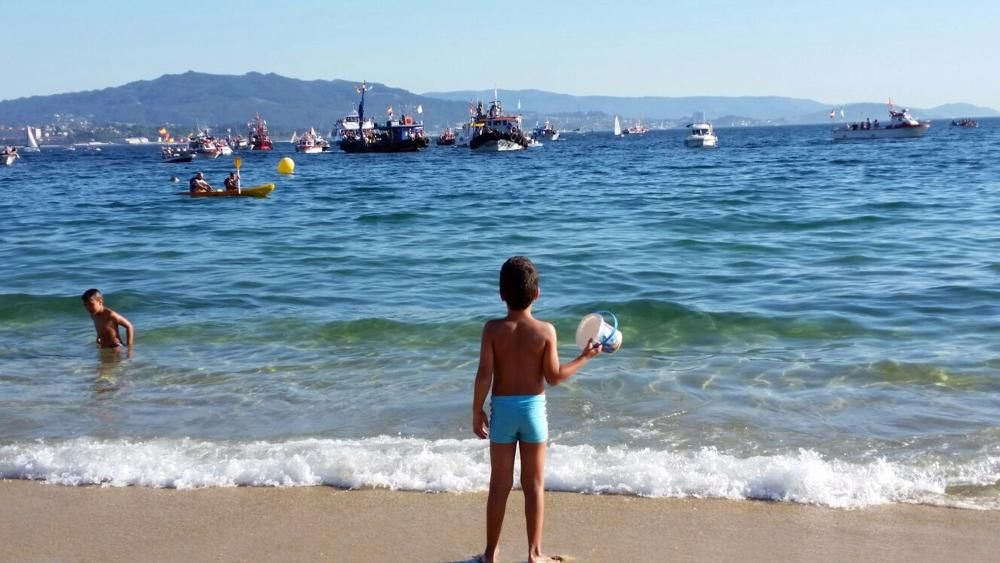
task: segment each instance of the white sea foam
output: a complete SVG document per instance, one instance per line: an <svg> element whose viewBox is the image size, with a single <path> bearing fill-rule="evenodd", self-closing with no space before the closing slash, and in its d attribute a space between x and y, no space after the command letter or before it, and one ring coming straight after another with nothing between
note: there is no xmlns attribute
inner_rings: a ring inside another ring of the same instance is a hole
<svg viewBox="0 0 1000 563"><path fill-rule="evenodd" d="M279 442L213 442L188 439L160 439L143 441L80 439L56 442L39 441L0 446L0 478L43 480L66 485L142 486L182 488L240 486L295 486L328 485L349 488L387 488L401 490L460 492L486 490L489 474L487 443L474 440L424 440L408 438L379 437L361 440L304 439ZM964 464L932 462L919 466L879 460L859 464L828 458L808 449L788 454L742 458L707 448L688 452L551 445L545 478L549 490L665 497L687 497L777 500L848 508L899 502L916 502L975 508L1000 509L998 495L958 496L947 494L947 487L991 487L1000 481L1000 457L986 456Z"/></svg>

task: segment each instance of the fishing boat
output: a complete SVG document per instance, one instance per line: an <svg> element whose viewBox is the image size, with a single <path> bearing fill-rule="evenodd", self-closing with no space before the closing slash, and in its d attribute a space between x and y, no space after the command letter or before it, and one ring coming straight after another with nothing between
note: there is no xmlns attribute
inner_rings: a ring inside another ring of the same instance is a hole
<svg viewBox="0 0 1000 563"><path fill-rule="evenodd" d="M296 143L296 151L305 154L317 154L328 150L328 143L322 137L317 134L312 127L300 137Z"/></svg>
<svg viewBox="0 0 1000 563"><path fill-rule="evenodd" d="M504 114L502 106L495 90L494 99L487 111L483 112L483 105L481 100L478 104L473 124L472 136L468 143L471 150L482 152L502 152L520 150L527 148L531 140L523 133L521 116Z"/></svg>
<svg viewBox="0 0 1000 563"><path fill-rule="evenodd" d="M619 118L617 115L614 118L613 133L615 137L621 137L623 134L622 129Z"/></svg>
<svg viewBox="0 0 1000 563"><path fill-rule="evenodd" d="M649 130L644 126L643 126L639 120L636 120L633 125L626 130L624 134L635 135L640 135L644 134Z"/></svg>
<svg viewBox="0 0 1000 563"><path fill-rule="evenodd" d="M436 139L436 144L439 146L454 146L456 143L456 136L453 130L449 127L444 130Z"/></svg>
<svg viewBox="0 0 1000 563"><path fill-rule="evenodd" d="M371 128L365 128L361 125L357 130L344 131L344 135L339 144L342 151L349 153L372 153L413 152L428 146L429 141L424 132L423 123L414 119L411 115L403 114L400 119L394 119L394 113L391 105L387 110L388 119L383 123L373 122ZM372 88L365 82L355 89L361 96L357 111L359 124L365 123L364 104L365 93ZM422 112L422 108L418 108L418 113Z"/></svg>
<svg viewBox="0 0 1000 563"><path fill-rule="evenodd" d="M924 136L930 128L930 121L919 121L912 117L906 108L900 111L895 109L890 98L889 104L890 122L883 126L877 119L873 122L868 119L864 121L840 125L834 128L832 132L834 140L866 139L895 138L911 138Z"/></svg>
<svg viewBox="0 0 1000 563"><path fill-rule="evenodd" d="M19 157L17 152L17 148L13 146L6 146L0 153L0 162L5 166L12 166Z"/></svg>
<svg viewBox="0 0 1000 563"><path fill-rule="evenodd" d="M533 137L537 140L554 141L558 140L560 136L560 132L551 125L549 121L545 121L543 125L535 128L533 132Z"/></svg>
<svg viewBox="0 0 1000 563"><path fill-rule="evenodd" d="M257 112L254 121L248 123L249 135L248 133L248 140L251 150L258 151L268 151L272 150L272 143L271 138L268 132L266 121L262 119Z"/></svg>
<svg viewBox="0 0 1000 563"><path fill-rule="evenodd" d="M685 146L693 148L709 148L717 146L717 138L714 133L714 129L710 123L705 122L703 123L693 123L688 125L690 132L685 139Z"/></svg>

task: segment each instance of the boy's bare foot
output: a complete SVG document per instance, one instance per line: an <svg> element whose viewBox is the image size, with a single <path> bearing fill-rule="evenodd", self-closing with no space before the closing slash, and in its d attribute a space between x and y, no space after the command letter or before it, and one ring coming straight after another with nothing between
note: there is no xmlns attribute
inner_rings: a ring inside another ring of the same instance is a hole
<svg viewBox="0 0 1000 563"><path fill-rule="evenodd" d="M529 559L529 563L539 563L562 562L571 561L573 559L557 555L555 556L544 556L546 555L540 555L533 557Z"/></svg>

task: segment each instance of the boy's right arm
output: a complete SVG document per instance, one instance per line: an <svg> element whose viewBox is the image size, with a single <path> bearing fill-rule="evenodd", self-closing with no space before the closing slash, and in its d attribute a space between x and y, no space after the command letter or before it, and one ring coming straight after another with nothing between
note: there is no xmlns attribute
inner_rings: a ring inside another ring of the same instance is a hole
<svg viewBox="0 0 1000 563"><path fill-rule="evenodd" d="M559 364L557 337L555 329L552 325L547 325L545 356L543 362L543 375L545 380L549 385L554 386L567 380L591 358L599 354L601 350L600 346L595 346L593 342L589 341L587 347L573 360L565 364Z"/></svg>
<svg viewBox="0 0 1000 563"><path fill-rule="evenodd" d="M474 386L474 398L472 407L473 423L473 431L479 438L486 439L489 434L489 424L483 407L491 387L493 378L494 358L489 328L489 322L484 327L481 342L480 358Z"/></svg>

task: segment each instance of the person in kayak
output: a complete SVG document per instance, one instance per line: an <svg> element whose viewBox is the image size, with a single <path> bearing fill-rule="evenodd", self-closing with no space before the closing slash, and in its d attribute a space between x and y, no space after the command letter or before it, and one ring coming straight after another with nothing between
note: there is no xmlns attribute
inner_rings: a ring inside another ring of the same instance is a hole
<svg viewBox="0 0 1000 563"><path fill-rule="evenodd" d="M190 179L189 188L190 193L203 193L212 192L213 188L208 182L204 180L204 172L198 171L195 176Z"/></svg>
<svg viewBox="0 0 1000 563"><path fill-rule="evenodd" d="M228 177L225 179L224 184L225 190L228 192L240 192L240 178L238 172L230 172Z"/></svg>

